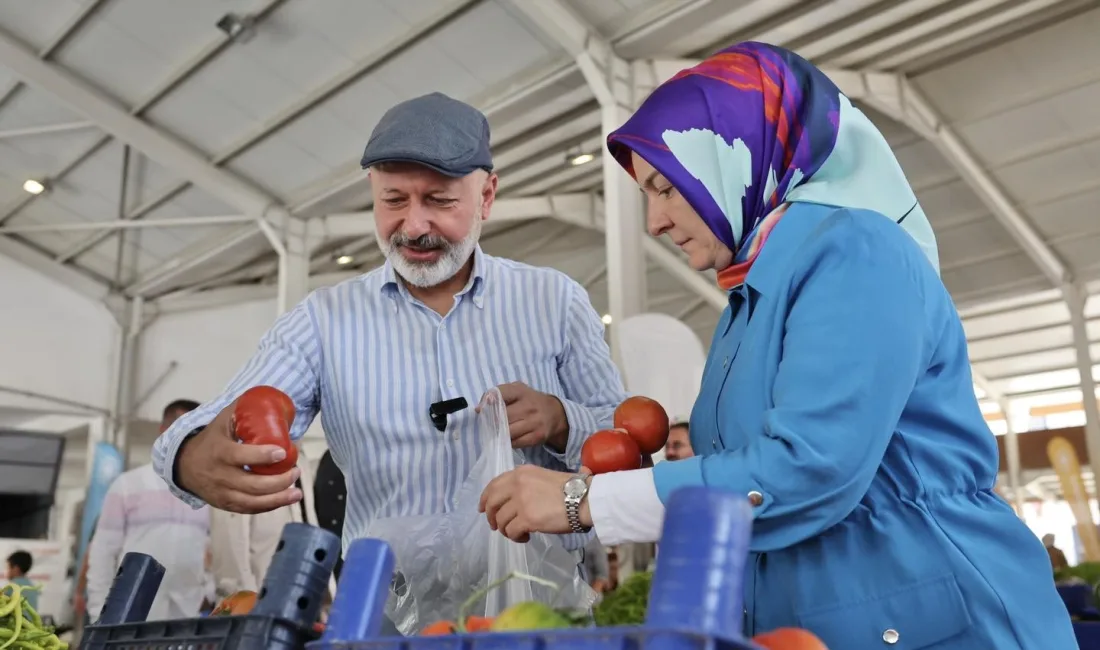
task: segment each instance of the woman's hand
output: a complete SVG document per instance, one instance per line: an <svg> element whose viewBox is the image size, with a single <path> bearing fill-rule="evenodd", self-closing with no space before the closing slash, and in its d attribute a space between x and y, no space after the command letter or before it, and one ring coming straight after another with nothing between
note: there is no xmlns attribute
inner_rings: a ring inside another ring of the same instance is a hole
<svg viewBox="0 0 1100 650"><path fill-rule="evenodd" d="M554 471L530 465L523 465L493 479L484 489L478 509L486 514L490 527L516 542L528 542L531 533L559 534L572 532L566 513L563 488L566 482L577 474ZM587 498L581 502L580 519L583 526L588 527L592 525ZM582 467L582 473L588 474L587 470Z"/></svg>

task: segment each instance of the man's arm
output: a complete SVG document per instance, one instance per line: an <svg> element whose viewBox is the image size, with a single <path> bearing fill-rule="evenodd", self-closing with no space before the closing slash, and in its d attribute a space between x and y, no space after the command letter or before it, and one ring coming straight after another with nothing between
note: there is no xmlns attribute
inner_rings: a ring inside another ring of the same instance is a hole
<svg viewBox="0 0 1100 650"><path fill-rule="evenodd" d="M311 302L308 298L291 311L278 318L272 327L261 340L258 350L234 378L220 396L180 418L156 440L152 453L154 469L167 483L175 495L196 508L204 505L202 500L179 487L176 481L176 461L181 447L195 430L207 425L224 409L229 406L247 389L261 385L273 386L283 391L294 400L296 415L291 431L291 437L296 440L304 434L317 414L319 406L319 376L321 364L321 348L311 310Z"/></svg>
<svg viewBox="0 0 1100 650"><path fill-rule="evenodd" d="M571 281L565 320L565 345L557 368L564 392L559 398L564 408L568 425L568 438L564 453L558 453L547 445L546 450L570 469L579 469L581 447L590 435L600 429L613 427L613 412L627 397L619 371L612 360L610 350L604 338L604 325L591 304L587 294L581 285Z"/></svg>
<svg viewBox="0 0 1100 650"><path fill-rule="evenodd" d="M86 580L88 613L93 622L97 620L107 597L118 567L125 540L127 522L126 517L125 496L121 480L116 479L109 488L106 494L96 526L90 540L86 556L87 566Z"/></svg>

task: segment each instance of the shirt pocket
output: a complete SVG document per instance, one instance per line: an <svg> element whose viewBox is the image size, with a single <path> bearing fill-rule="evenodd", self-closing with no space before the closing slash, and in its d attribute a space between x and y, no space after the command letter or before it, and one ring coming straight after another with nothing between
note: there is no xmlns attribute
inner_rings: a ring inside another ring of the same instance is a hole
<svg viewBox="0 0 1100 650"><path fill-rule="evenodd" d="M799 626L812 631L830 648L891 648L897 650L920 650L924 649L949 650L974 650L974 640L968 632L972 626L971 618L954 575L948 574L940 577L924 580L901 587L880 597L844 605L833 605L803 612L798 615Z"/></svg>
<svg viewBox="0 0 1100 650"><path fill-rule="evenodd" d="M482 368L482 376L484 384L483 392L499 385L516 382L525 384L537 391L564 397L555 359L551 358L532 358L517 362L488 364ZM478 395L477 400L482 396Z"/></svg>

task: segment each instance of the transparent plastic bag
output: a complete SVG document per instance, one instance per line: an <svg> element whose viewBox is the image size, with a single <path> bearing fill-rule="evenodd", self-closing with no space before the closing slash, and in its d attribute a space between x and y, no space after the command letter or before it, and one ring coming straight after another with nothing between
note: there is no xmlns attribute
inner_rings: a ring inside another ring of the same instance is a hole
<svg viewBox="0 0 1100 650"><path fill-rule="evenodd" d="M409 637L435 621L455 621L464 602L477 592L515 572L530 575L558 585L556 589L526 580L509 580L491 591L482 602L470 608L465 615L494 616L516 602L535 600L559 608L588 612L597 597L579 573L580 552L566 551L560 537L534 533L526 544L519 544L490 529L485 515L478 512L479 497L490 480L526 461L520 453L512 449L505 406L498 390L493 388L481 398L477 430L481 440L481 454L458 493L454 510L444 514L381 519L372 523L364 536L386 540L396 555L395 574L385 612L400 632Z"/></svg>

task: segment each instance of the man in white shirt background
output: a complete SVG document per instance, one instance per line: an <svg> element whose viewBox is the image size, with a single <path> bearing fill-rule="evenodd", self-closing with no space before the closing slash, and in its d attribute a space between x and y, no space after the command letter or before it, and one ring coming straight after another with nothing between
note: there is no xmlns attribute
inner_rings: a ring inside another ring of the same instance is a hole
<svg viewBox="0 0 1100 650"><path fill-rule="evenodd" d="M210 509L210 532L212 552L211 570L215 581L218 597L223 598L240 590L259 591L284 528L287 523L306 523L317 526L313 490L313 474L310 462L299 444L298 465L300 472L298 487L303 493L302 501L269 512L247 515L214 509Z"/></svg>
<svg viewBox="0 0 1100 650"><path fill-rule="evenodd" d="M127 552L138 552L153 556L166 570L147 620L187 618L198 615L204 601L210 596L205 560L209 539L209 508L194 509L176 499L149 463L120 474L108 489L87 553L87 608L92 621L98 618L122 559ZM193 400L177 400L165 407L160 429L164 432L177 418L199 406Z"/></svg>

